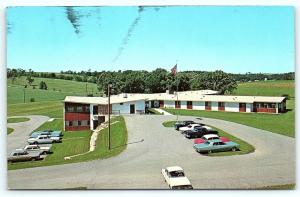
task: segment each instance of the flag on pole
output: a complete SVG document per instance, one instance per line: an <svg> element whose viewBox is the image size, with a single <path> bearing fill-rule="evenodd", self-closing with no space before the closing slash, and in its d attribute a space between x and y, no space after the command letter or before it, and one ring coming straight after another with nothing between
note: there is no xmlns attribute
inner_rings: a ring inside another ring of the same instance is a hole
<svg viewBox="0 0 300 197"><path fill-rule="evenodd" d="M177 72L177 63L171 70L172 75L175 76L176 76Z"/></svg>

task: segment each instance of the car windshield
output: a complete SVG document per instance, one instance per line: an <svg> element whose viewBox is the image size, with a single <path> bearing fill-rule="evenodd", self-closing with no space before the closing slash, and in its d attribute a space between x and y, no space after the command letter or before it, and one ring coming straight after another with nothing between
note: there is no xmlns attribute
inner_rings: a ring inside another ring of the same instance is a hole
<svg viewBox="0 0 300 197"><path fill-rule="evenodd" d="M184 177L184 172L182 171L172 171L171 173L170 171L170 176L173 177Z"/></svg>
<svg viewBox="0 0 300 197"><path fill-rule="evenodd" d="M208 141L206 141L205 144L209 145L211 143Z"/></svg>
<svg viewBox="0 0 300 197"><path fill-rule="evenodd" d="M175 186L171 189L192 189L194 188L190 185L181 185L179 186Z"/></svg>

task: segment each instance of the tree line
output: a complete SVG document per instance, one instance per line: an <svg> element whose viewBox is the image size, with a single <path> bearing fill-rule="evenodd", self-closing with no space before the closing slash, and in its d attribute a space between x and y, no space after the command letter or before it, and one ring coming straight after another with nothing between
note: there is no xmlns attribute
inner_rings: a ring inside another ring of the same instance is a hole
<svg viewBox="0 0 300 197"><path fill-rule="evenodd" d="M186 71L178 72L175 77L167 69L158 68L150 72L143 70L136 71L130 70L120 71L90 71L92 70L78 72L72 71L62 71L59 73L35 72L30 69L26 71L22 69L11 69L7 68L7 77L12 79L12 83L17 78L21 76L25 76L29 85L33 84L32 77L51 78L69 80L84 82L96 83L98 88L99 92L107 93L107 88L108 84L112 84L112 92L116 94L124 92L131 93L160 93L168 90L172 92L175 91L181 91L205 89L217 90L222 94L229 93L235 90L237 86L237 82L243 82L261 80L294 80L294 72L278 74L250 73L242 74L236 74L226 73L220 70L211 72L205 71ZM42 89L47 89L47 86L44 81L39 87Z"/></svg>

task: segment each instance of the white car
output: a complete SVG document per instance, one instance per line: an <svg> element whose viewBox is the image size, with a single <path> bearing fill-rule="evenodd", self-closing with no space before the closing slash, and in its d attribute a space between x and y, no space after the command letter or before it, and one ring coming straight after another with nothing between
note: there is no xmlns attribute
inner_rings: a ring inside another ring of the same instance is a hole
<svg viewBox="0 0 300 197"><path fill-rule="evenodd" d="M218 135L216 134L206 134L208 135L204 135L202 138L202 139L207 141L208 140L220 139Z"/></svg>
<svg viewBox="0 0 300 197"><path fill-rule="evenodd" d="M51 144L56 142L60 142L61 140L61 138L59 137L52 137L44 135L39 135L39 136L31 138L30 137L27 141L30 145L33 144Z"/></svg>
<svg viewBox="0 0 300 197"><path fill-rule="evenodd" d="M181 127L180 126L179 131L184 132L184 131L193 130L195 126L196 127L201 127L201 125L199 124L191 124L185 127Z"/></svg>
<svg viewBox="0 0 300 197"><path fill-rule="evenodd" d="M40 146L36 144L32 144L34 145L26 145L23 149L27 151L27 152L36 151L41 152L39 153L43 154L51 153L51 146L53 145L45 146Z"/></svg>
<svg viewBox="0 0 300 197"><path fill-rule="evenodd" d="M201 126L204 128L208 130L208 131L213 130L211 127L207 126Z"/></svg>
<svg viewBox="0 0 300 197"><path fill-rule="evenodd" d="M171 166L173 167L168 167L164 169L161 170L161 172L164 178L168 185L171 189L193 189L193 188L190 182L187 177L186 178L182 168L178 166Z"/></svg>

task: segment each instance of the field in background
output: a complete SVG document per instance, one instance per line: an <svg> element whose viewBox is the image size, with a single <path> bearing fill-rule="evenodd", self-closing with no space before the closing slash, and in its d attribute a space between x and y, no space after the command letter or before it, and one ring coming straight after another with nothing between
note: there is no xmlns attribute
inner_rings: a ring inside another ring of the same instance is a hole
<svg viewBox="0 0 300 197"><path fill-rule="evenodd" d="M29 103L31 98L34 98L35 102L48 101L53 101L64 100L65 96L72 95L84 96L88 93L92 93L96 96L98 94L97 85L93 83L89 83L66 80L55 79L45 78L34 78L33 84L36 85L35 89L32 87L23 88L27 83L25 77L21 77L16 79L13 84L11 79L7 79L7 103L9 104L24 103L24 90L25 92L25 103ZM48 90L43 90L39 89L39 83L42 81L46 82Z"/></svg>

